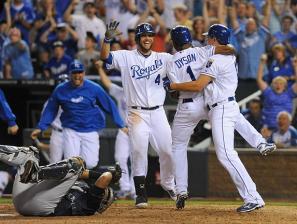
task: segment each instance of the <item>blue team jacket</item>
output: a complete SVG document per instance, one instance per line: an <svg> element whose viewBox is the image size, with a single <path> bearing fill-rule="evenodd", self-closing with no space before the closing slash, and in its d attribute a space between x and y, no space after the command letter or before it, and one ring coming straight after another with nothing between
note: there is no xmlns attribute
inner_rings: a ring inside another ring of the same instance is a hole
<svg viewBox="0 0 297 224"><path fill-rule="evenodd" d="M121 128L124 127L124 123L121 118L115 103L104 90L101 86L94 82L85 79L83 85L79 87L73 87L70 81L58 85L51 96L42 114L38 127L39 129L44 130L50 125L55 118L58 111L59 106L61 106L63 110L60 118L63 128L69 128L79 132L86 132L97 131L105 128L105 115L103 110L111 115L116 125Z"/></svg>
<svg viewBox="0 0 297 224"><path fill-rule="evenodd" d="M9 127L16 125L15 119L16 121L16 116L13 114L9 105L6 100L6 99L2 90L0 88L0 115L1 119L7 122Z"/></svg>

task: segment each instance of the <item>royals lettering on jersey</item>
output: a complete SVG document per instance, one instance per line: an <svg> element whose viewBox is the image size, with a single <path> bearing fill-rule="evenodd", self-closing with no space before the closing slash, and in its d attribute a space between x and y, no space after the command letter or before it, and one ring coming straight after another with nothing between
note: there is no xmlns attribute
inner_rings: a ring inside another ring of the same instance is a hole
<svg viewBox="0 0 297 224"><path fill-rule="evenodd" d="M191 63L192 62L196 61L196 55L194 54L189 54L189 55L182 57L174 61L176 62L174 62L178 68L180 68Z"/></svg>
<svg viewBox="0 0 297 224"><path fill-rule="evenodd" d="M161 59L159 60L155 60L155 63L152 65L148 66L144 68L142 68L138 65L133 65L131 66L132 74L132 78L140 79L145 78L149 79L151 75L152 75L158 72L162 67L163 63Z"/></svg>
<svg viewBox="0 0 297 224"><path fill-rule="evenodd" d="M167 72L167 63L172 60L172 55L165 53L153 52L148 56L146 57L136 50L121 50L117 51L111 51L110 61L105 65L109 69L118 69L121 73L122 83L128 107L135 106L149 107L160 106L164 104L166 93L161 83Z"/></svg>

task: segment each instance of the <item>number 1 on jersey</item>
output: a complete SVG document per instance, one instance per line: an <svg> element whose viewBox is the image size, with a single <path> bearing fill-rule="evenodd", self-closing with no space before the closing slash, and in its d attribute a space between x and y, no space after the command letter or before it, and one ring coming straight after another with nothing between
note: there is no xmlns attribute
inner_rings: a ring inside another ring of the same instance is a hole
<svg viewBox="0 0 297 224"><path fill-rule="evenodd" d="M160 85L160 74L158 74L155 80L155 83L159 85Z"/></svg>
<svg viewBox="0 0 297 224"><path fill-rule="evenodd" d="M196 80L192 70L190 66L188 66L187 69L188 70L186 70L190 77L192 81L195 81Z"/></svg>

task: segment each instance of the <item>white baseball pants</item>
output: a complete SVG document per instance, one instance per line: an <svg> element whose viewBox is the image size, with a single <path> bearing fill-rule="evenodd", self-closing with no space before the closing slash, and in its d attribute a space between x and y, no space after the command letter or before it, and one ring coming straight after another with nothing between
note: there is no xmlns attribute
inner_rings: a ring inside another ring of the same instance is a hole
<svg viewBox="0 0 297 224"><path fill-rule="evenodd" d="M93 168L98 164L99 158L99 136L98 132L90 132L86 133L78 132L68 128L63 128L63 139L64 159L66 159L70 158L74 156L80 156L84 159L86 163L86 167L89 169Z"/></svg>
<svg viewBox="0 0 297 224"><path fill-rule="evenodd" d="M235 101L232 101L227 103L219 105L215 107L209 111L209 118L211 122L212 126L212 134L216 151L217 157L220 162L230 175L240 195L243 199L245 203L256 203L261 205L265 205L263 200L257 191L256 186L239 158L237 153L234 149L234 130L237 122L240 118L240 113L238 105Z"/></svg>
<svg viewBox="0 0 297 224"><path fill-rule="evenodd" d="M63 132L60 132L56 130L52 129L51 134L49 148L49 156L50 154L49 161L51 163L55 163L62 160L63 158Z"/></svg>
<svg viewBox="0 0 297 224"><path fill-rule="evenodd" d="M129 135L132 147L132 172L133 176L146 176L147 172L148 160L147 155L149 142L159 156L160 169L161 183L162 187L168 190L173 190L175 186L174 181L174 165L172 153L172 145L171 130L163 107L153 110L149 110L135 109L129 108L128 118L127 119L128 123Z"/></svg>
<svg viewBox="0 0 297 224"><path fill-rule="evenodd" d="M121 130L119 129L115 142L115 161L118 162L123 172L119 182L120 186L120 190L123 191L135 192L134 186L133 175L129 175L128 162L128 160L131 154L131 145L130 140L128 135Z"/></svg>

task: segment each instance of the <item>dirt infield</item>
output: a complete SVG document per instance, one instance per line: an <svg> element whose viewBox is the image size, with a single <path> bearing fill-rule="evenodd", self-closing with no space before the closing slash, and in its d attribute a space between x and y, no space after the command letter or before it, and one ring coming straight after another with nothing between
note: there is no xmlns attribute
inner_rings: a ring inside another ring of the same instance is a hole
<svg viewBox="0 0 297 224"><path fill-rule="evenodd" d="M152 201L148 209L135 209L132 201L121 201L113 204L105 213L87 217L24 217L17 214L11 204L4 204L0 205L0 223L7 224L23 223L32 224L46 224L50 223L61 224L71 224L82 223L87 224L91 223L110 224L126 224L130 223L145 224L151 223L156 224L162 223L197 224L201 224L205 223L209 224L213 223L228 224L246 223L250 224L255 223L259 224L260 223L275 223L280 224L297 223L297 209L296 204L284 205L273 203L268 203L264 208L251 213L243 214L239 214L234 211L240 204L237 202L198 202L192 201L188 203L186 209L179 211L175 210L173 202L169 201Z"/></svg>

